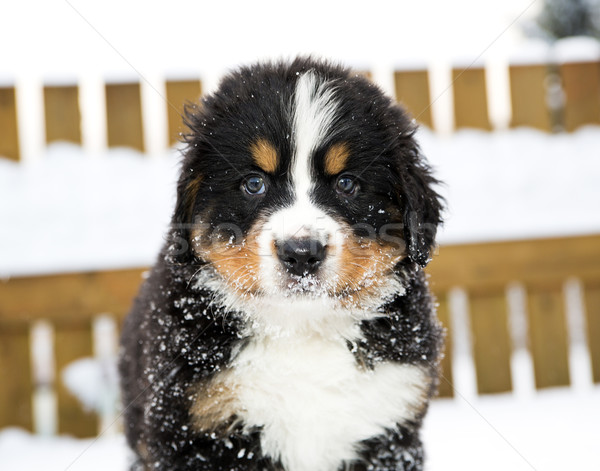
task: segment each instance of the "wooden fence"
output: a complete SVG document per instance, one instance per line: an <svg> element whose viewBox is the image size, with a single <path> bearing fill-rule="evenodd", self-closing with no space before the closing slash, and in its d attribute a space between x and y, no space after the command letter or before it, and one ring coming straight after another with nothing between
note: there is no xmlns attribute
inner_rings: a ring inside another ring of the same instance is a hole
<svg viewBox="0 0 600 471"><path fill-rule="evenodd" d="M473 362L477 389L480 394L510 391L516 389L513 357L518 350L524 350L533 362L535 388L566 386L574 382L569 360L574 348L584 346L587 364L591 365L588 382L600 383L600 236L448 246L442 246L429 268L431 283L439 302L439 315L449 331L440 392L441 396L464 395L453 367L461 354ZM57 372L75 359L93 355L93 321L99 315L109 313L119 324L127 312L142 279L143 269L18 278L0 282L0 371L4 372L0 386L0 428L11 425L34 429L32 398L36 388L32 366L30 339L33 325L41 320L49 322L54 329L54 359ZM58 379L48 386L57 393L58 431L79 436L94 436L98 430L98 417L85 411ZM510 324L520 309L510 302L510 290L519 287L524 294L520 326L516 329ZM579 286L579 302L567 302L566 289L570 283ZM570 319L578 305L582 307L578 334ZM451 301L460 289L466 300L466 306L458 307ZM455 320L461 315L467 320L462 324ZM458 330L466 330L470 341Z"/></svg>
<svg viewBox="0 0 600 471"><path fill-rule="evenodd" d="M201 91L200 79L186 80L167 80L160 82L99 83L93 80L87 84L46 85L22 87L0 86L0 156L18 160L23 156L23 145L36 140L32 134L30 122L39 122L46 143L66 141L93 147L99 139L105 147L129 147L144 152L162 151L177 141L182 128L181 114L184 101L197 101ZM510 97L512 113L511 127L526 126L546 131L566 130L571 131L585 124L600 124L600 61L555 64L515 65L509 66ZM442 93L451 93L453 100L453 120L456 129L465 128L491 129L487 70L479 65L467 68L455 68L451 70L452 84ZM433 96L429 70L400 70L393 73L396 96L422 124L432 128L437 126L432 111L438 96ZM29 112L18 107L19 102L29 102L37 100L42 102L38 108L42 110L43 117L27 116L27 126L23 125L24 119L20 114ZM101 103L97 106L83 106L82 98L97 104L99 96ZM157 132L156 126L165 128Z"/></svg>

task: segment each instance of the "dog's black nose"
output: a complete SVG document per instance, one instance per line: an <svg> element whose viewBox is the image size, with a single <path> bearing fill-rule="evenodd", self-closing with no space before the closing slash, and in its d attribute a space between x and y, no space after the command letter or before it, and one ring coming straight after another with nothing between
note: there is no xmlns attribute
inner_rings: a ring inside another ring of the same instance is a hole
<svg viewBox="0 0 600 471"><path fill-rule="evenodd" d="M315 274L325 258L325 246L317 240L304 238L302 239L290 239L279 245L277 253L280 260L289 273L300 276Z"/></svg>

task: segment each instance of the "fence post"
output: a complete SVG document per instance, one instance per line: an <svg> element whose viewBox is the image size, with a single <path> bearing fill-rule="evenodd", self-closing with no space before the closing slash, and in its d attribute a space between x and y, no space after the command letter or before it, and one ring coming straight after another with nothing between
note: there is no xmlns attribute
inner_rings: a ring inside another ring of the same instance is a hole
<svg viewBox="0 0 600 471"><path fill-rule="evenodd" d="M485 69L481 67L475 67L471 68L454 68L452 71L454 104L455 126L457 129L464 128L474 128L486 130L492 130L489 115L487 101L487 93L485 73Z"/></svg>
<svg viewBox="0 0 600 471"><path fill-rule="evenodd" d="M585 312L585 318L587 329L587 344L590 350L592 366L593 383L600 383L600 277L593 279L588 279L583 281Z"/></svg>
<svg viewBox="0 0 600 471"><path fill-rule="evenodd" d="M506 392L512 390L512 385L510 361L512 347L509 339L508 320L508 306L504 288L499 286L496 290L472 290L468 292L470 308L470 323L473 333L473 352L477 375L478 394Z"/></svg>
<svg viewBox="0 0 600 471"><path fill-rule="evenodd" d="M106 97L107 133L108 147L130 147L144 153L144 142L141 103L141 93L139 81L134 83L111 83L105 85Z"/></svg>
<svg viewBox="0 0 600 471"><path fill-rule="evenodd" d="M81 134L81 118L79 102L79 90L77 86L57 86L44 86L44 106L46 137L47 144L57 141L66 141L78 144L82 143Z"/></svg>
<svg viewBox="0 0 600 471"><path fill-rule="evenodd" d="M17 113L15 87L0 87L0 157L4 157L18 161L20 157L20 153L18 136Z"/></svg>
<svg viewBox="0 0 600 471"><path fill-rule="evenodd" d="M2 376L0 391L0 428L8 426L19 426L31 431L33 427L32 400L33 387L31 373L29 324L25 323L19 323L8 321L0 321L0 369Z"/></svg>
<svg viewBox="0 0 600 471"><path fill-rule="evenodd" d="M186 103L198 103L202 90L202 86L200 80L168 80L166 83L166 107L168 119L168 133L169 145L174 145L181 141L181 133L188 131L183 122L183 117L184 107Z"/></svg>
<svg viewBox="0 0 600 471"><path fill-rule="evenodd" d="M437 314L438 318L446 330L444 349L444 356L441 362L441 377L438 389L438 396L443 397L454 397L452 362L452 354L453 348L451 327L449 309L447 295L439 293L436 297L438 305L437 308Z"/></svg>
<svg viewBox="0 0 600 471"><path fill-rule="evenodd" d="M512 117L510 124L512 128L523 126L531 127L548 132L552 130L552 124L551 115L548 109L548 98L546 89L548 76L548 66L540 64L532 65L522 65L510 65L509 69L511 97Z"/></svg>
<svg viewBox="0 0 600 471"><path fill-rule="evenodd" d="M581 126L591 124L600 124L600 60L591 62L563 63L559 67L566 99L564 116L565 122L565 127L567 131L572 131Z"/></svg>
<svg viewBox="0 0 600 471"><path fill-rule="evenodd" d="M558 283L534 285L529 284L526 286L528 301L528 314L530 341L534 362L535 379L537 389L557 386L568 386L570 381L566 327L566 320L564 308L562 284Z"/></svg>
<svg viewBox="0 0 600 471"><path fill-rule="evenodd" d="M417 121L425 125L433 130L433 124L431 108L431 98L429 84L429 74L428 70L403 70L394 72L395 89L397 101L403 104L406 108Z"/></svg>

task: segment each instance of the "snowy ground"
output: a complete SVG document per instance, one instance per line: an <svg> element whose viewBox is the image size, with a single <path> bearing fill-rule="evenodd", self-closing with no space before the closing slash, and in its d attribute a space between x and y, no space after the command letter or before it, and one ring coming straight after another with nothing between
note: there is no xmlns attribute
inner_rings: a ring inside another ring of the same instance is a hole
<svg viewBox="0 0 600 471"><path fill-rule="evenodd" d="M481 398L468 403L461 399L434 401L426 419L423 437L428 455L426 471L460 470L465 471L524 471L595 470L600 469L600 434L598 427L600 420L600 386L592 390L577 392L561 389L544 391L529 399L516 399L508 394ZM126 471L128 454L122 435L102 436L95 440L76 440L67 437L47 438L31 435L19 429L7 429L0 432L0 469L4 471Z"/></svg>

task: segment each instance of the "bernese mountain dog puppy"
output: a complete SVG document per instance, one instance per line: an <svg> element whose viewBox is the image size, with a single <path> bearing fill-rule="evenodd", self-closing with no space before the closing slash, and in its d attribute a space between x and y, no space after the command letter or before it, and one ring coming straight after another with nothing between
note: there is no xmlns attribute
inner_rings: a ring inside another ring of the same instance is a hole
<svg viewBox="0 0 600 471"><path fill-rule="evenodd" d="M174 471L228 471L259 470L312 471L363 470L422 470L424 457L418 431L437 382L442 334L423 270L431 256L442 203L435 189L436 182L415 141L415 125L405 112L368 80L340 66L308 57L289 62L263 63L239 69L223 79L218 90L185 112L189 131L177 192L177 200L167 242L124 324L120 365L126 437L138 460L131 469Z"/></svg>

